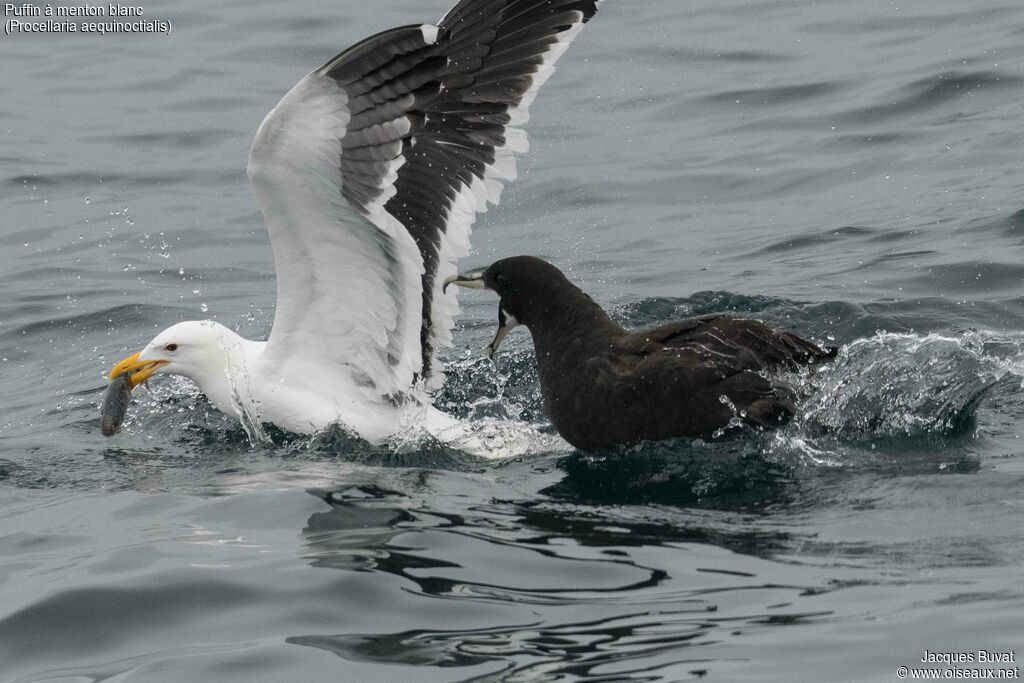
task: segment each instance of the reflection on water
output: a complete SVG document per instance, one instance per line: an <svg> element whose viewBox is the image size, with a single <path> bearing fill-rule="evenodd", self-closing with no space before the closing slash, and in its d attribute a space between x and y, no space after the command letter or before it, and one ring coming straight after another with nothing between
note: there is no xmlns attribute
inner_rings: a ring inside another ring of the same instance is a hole
<svg viewBox="0 0 1024 683"><path fill-rule="evenodd" d="M787 503L787 489L792 483L789 466L766 459L762 439L732 435L717 441L690 440L684 439L654 444L643 444L598 455L574 454L559 461L559 466L567 476L557 484L544 490L545 494L561 500L590 504L657 504L727 510L751 510Z"/></svg>
<svg viewBox="0 0 1024 683"><path fill-rule="evenodd" d="M828 587L778 584L731 565L731 555L708 554L706 544L771 554L771 534L680 527L670 523L603 519L598 509L543 501L479 503L456 515L411 506L424 502L374 485L361 485L314 493L331 505L331 510L312 514L303 532L313 566L345 570L383 572L403 578L405 590L436 599L530 606L525 622L480 628L453 628L451 624L383 633L324 633L290 636L287 642L326 650L348 660L448 667L469 667L496 662L481 679L501 674L503 680L552 680L567 676L593 676L602 681L605 669L635 680L656 680L668 670L700 676L706 669L689 647L714 642L721 630L812 622L831 613L793 608L798 596L816 594ZM665 561L681 553L692 555L687 562ZM477 680L477 674L456 675L458 680ZM730 606L720 611L723 593Z"/></svg>

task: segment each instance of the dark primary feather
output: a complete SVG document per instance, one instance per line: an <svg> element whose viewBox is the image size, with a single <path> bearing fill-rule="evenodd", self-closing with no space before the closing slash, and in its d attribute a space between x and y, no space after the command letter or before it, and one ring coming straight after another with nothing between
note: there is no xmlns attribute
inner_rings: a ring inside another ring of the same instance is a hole
<svg viewBox="0 0 1024 683"><path fill-rule="evenodd" d="M724 315L708 315L664 325L650 330L629 332L616 323L590 298L551 265L531 257L516 257L496 262L483 274L486 285L501 295L500 307L530 329L534 343L546 411L559 433L574 446L587 450L663 438L706 436L729 424L734 417L759 427L778 424L794 414L794 390L766 376L768 370L827 362L836 351L824 349L791 333L774 329L758 321Z"/></svg>
<svg viewBox="0 0 1024 683"><path fill-rule="evenodd" d="M558 35L595 15L597 0L462 0L439 22L436 42L428 42L420 25L401 27L375 35L338 55L319 70L346 90L351 117L342 145L342 196L368 214L377 202L407 229L423 257L421 316L422 377L429 375L435 341L433 299L441 239L459 192L484 175L496 158L496 150L506 145L511 110L521 104L548 52L558 43ZM397 172L392 191L384 174Z"/></svg>

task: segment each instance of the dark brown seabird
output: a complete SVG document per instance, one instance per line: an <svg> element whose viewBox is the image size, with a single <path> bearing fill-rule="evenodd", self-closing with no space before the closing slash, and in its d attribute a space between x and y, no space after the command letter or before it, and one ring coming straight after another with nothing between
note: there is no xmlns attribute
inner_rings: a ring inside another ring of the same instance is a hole
<svg viewBox="0 0 1024 683"><path fill-rule="evenodd" d="M794 414L796 395L790 387L765 377L764 371L810 365L833 359L836 349L824 349L791 333L773 329L758 321L717 314L705 315L637 332L627 331L609 317L603 309L552 265L531 255L501 259L485 269L447 278L446 284L494 290L499 296L499 330L487 350L490 357L513 326L524 325L530 330L534 343L545 410L557 430L571 445L583 450L596 450L648 440L706 436L730 424L734 417L756 427L779 425Z"/></svg>

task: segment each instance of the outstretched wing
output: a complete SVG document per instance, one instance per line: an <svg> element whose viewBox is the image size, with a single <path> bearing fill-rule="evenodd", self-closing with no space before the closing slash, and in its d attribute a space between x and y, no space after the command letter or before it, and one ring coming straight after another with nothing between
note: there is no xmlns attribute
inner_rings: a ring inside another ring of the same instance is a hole
<svg viewBox="0 0 1024 683"><path fill-rule="evenodd" d="M430 378L435 350L449 341L456 304L453 293L442 294L443 277L456 272L456 260L467 253L474 216L499 200L502 184L515 178L514 154L527 150L526 136L520 128L538 88L552 73L554 63L596 9L597 0L463 0L436 25L424 24L387 30L346 50L298 83L263 120L250 153L248 172L271 237L278 283L277 309L267 348L268 357L286 366L289 358L349 364L371 393L393 396L409 389L418 378Z"/></svg>

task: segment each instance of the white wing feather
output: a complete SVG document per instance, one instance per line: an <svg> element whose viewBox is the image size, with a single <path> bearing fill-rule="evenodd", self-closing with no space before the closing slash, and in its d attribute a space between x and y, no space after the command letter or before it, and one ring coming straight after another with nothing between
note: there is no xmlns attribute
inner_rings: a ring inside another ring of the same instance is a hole
<svg viewBox="0 0 1024 683"><path fill-rule="evenodd" d="M298 83L267 116L258 131L249 157L248 174L256 194L271 238L277 278L277 304L266 356L286 373L289 357L351 365L354 374L381 396L407 390L418 370L419 280L423 267L418 248L400 224L378 208L370 221L343 196L338 165L349 116L346 93L330 79L315 72Z"/></svg>
<svg viewBox="0 0 1024 683"><path fill-rule="evenodd" d="M299 82L266 117L256 134L247 169L271 238L277 275L277 309L265 356L287 374L289 359L347 365L369 397L398 397L411 389L416 379L431 375L433 353L449 341L457 305L453 293L442 294L443 278L455 272L457 260L468 253L470 233L476 214L499 201L502 186L516 177L514 155L527 150L526 136L519 127L528 119L527 109L558 58L595 10L596 0L463 0L438 24L395 28L357 44Z"/></svg>

